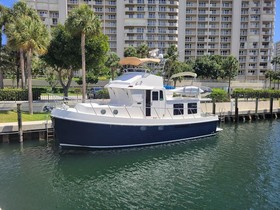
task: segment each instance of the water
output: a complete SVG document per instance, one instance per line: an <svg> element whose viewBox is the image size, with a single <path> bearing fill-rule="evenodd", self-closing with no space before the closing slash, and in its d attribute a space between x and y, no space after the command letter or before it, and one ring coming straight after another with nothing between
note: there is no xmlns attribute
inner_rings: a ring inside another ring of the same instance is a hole
<svg viewBox="0 0 280 210"><path fill-rule="evenodd" d="M218 134L218 136L196 141L141 148L105 151L61 151L56 145L44 142L32 141L26 141L23 145L17 144L0 144L0 206L2 210L25 209L161 209L280 209L280 120L277 121L261 121L254 123L248 123L237 125L222 125L224 131Z"/></svg>

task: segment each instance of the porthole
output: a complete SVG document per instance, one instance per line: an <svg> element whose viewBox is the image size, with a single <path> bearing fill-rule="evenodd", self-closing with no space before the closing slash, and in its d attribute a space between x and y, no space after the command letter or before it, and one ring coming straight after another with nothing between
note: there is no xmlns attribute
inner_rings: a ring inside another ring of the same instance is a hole
<svg viewBox="0 0 280 210"><path fill-rule="evenodd" d="M118 114L118 110L113 110L113 114L116 115Z"/></svg>
<svg viewBox="0 0 280 210"><path fill-rule="evenodd" d="M101 112L102 115L106 114L106 110L104 109L102 109Z"/></svg>

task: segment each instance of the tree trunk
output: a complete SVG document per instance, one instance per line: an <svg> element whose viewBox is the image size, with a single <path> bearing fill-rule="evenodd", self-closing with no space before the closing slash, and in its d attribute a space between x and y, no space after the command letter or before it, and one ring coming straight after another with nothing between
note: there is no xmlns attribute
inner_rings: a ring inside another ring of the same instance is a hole
<svg viewBox="0 0 280 210"><path fill-rule="evenodd" d="M20 61L21 77L21 88L24 89L26 88L26 84L25 81L26 83L25 77L24 62L24 53L23 49L20 49Z"/></svg>
<svg viewBox="0 0 280 210"><path fill-rule="evenodd" d="M4 88L4 84L3 80L4 80L3 74L3 70L1 68L0 70L0 89L3 89Z"/></svg>
<svg viewBox="0 0 280 210"><path fill-rule="evenodd" d="M17 84L16 85L18 89L20 87L19 82L20 84L20 74L19 69L16 65L15 69L16 71L16 78Z"/></svg>
<svg viewBox="0 0 280 210"><path fill-rule="evenodd" d="M4 84L3 79L4 79L3 75L3 71L4 70L0 69L0 89L3 89L4 88ZM0 28L0 55L1 57L2 45L2 28ZM2 60L2 56L0 59Z"/></svg>
<svg viewBox="0 0 280 210"><path fill-rule="evenodd" d="M81 37L81 45L82 61L82 103L85 103L86 95L86 69L85 52L85 33L82 32Z"/></svg>
<svg viewBox="0 0 280 210"><path fill-rule="evenodd" d="M231 74L229 77L228 91L228 94L230 100L231 98Z"/></svg>
<svg viewBox="0 0 280 210"><path fill-rule="evenodd" d="M70 73L68 77L68 82L67 80L66 86L64 83L62 79L62 74L61 76L62 71L58 71L58 73L59 81L61 85L63 88L64 97L66 97L67 99L68 95L68 91L71 84L72 79L74 75L74 74L73 70L70 70Z"/></svg>
<svg viewBox="0 0 280 210"><path fill-rule="evenodd" d="M114 79L114 68L111 68L111 75L113 81Z"/></svg>
<svg viewBox="0 0 280 210"><path fill-rule="evenodd" d="M32 85L32 80L31 65L32 51L30 48L27 53L27 63L28 79L28 93L29 109L29 114L33 115L33 102Z"/></svg>

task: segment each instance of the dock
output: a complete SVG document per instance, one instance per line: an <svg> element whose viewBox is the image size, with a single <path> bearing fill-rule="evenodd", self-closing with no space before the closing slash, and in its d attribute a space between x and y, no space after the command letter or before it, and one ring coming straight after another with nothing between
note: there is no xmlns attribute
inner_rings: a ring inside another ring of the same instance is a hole
<svg viewBox="0 0 280 210"><path fill-rule="evenodd" d="M42 121L36 121L22 122L23 139L31 139L48 140L53 138L53 131L52 124L51 120L46 120ZM17 122L11 122L9 123L0 123L0 142L6 143L13 142L18 142L20 141L18 124Z"/></svg>

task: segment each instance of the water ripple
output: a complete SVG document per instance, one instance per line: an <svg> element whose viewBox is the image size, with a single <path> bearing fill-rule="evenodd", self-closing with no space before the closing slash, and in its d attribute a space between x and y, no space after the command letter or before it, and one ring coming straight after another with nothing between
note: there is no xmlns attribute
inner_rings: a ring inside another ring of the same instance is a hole
<svg viewBox="0 0 280 210"><path fill-rule="evenodd" d="M44 143L24 143L23 146L17 145L0 145L0 208L4 209L277 209L280 205L280 121L266 122L235 125L223 125L224 131L215 137L195 141L141 148L104 151L61 151L54 146Z"/></svg>

